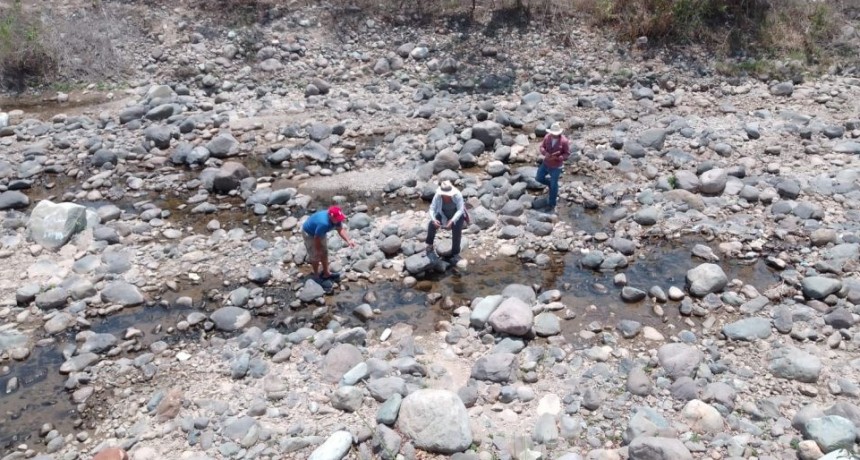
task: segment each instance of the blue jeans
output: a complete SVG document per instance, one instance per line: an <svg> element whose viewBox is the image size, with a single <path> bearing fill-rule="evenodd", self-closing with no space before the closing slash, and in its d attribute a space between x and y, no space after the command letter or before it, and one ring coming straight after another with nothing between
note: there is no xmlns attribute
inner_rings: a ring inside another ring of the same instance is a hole
<svg viewBox="0 0 860 460"><path fill-rule="evenodd" d="M538 168L535 180L542 184L549 187L548 206L552 209L554 209L557 203L559 178L563 169L562 167L554 168L549 168L542 162Z"/></svg>

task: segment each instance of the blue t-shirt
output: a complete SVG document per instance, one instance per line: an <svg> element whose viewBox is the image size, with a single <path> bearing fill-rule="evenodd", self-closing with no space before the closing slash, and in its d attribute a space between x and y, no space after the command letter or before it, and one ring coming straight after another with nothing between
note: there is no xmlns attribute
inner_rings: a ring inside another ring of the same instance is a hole
<svg viewBox="0 0 860 460"><path fill-rule="evenodd" d="M313 236L325 236L326 233L334 228L339 228L341 224L336 224L332 223L328 215L328 210L321 210L308 217L302 227L303 231Z"/></svg>

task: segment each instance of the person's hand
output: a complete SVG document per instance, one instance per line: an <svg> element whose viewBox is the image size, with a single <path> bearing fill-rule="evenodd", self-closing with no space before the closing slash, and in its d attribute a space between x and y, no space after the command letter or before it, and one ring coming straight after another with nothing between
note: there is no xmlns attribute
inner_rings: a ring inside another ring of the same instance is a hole
<svg viewBox="0 0 860 460"><path fill-rule="evenodd" d="M453 225L453 221L449 221L446 225L445 228L447 229L451 229Z"/></svg>
<svg viewBox="0 0 860 460"><path fill-rule="evenodd" d="M354 248L356 247L356 243L354 241L350 240L348 243L348 244L350 248Z"/></svg>
<svg viewBox="0 0 860 460"><path fill-rule="evenodd" d="M434 225L437 229L441 227L442 225L440 221L438 220L434 220Z"/></svg>

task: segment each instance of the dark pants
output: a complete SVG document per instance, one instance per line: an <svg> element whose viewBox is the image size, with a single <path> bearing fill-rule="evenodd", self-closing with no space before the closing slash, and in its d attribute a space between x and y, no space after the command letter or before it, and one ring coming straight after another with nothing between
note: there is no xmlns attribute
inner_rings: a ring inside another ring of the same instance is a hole
<svg viewBox="0 0 860 460"><path fill-rule="evenodd" d="M461 217L452 225L452 251L451 256L457 256L460 251L462 230L464 225L465 218ZM425 243L429 246L433 245L435 238L437 229L432 221L428 223L427 236Z"/></svg>

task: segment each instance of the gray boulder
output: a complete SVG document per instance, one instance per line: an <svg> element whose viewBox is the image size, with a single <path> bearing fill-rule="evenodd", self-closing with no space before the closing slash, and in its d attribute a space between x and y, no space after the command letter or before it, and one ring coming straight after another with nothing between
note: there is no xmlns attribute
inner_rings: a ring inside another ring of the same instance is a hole
<svg viewBox="0 0 860 460"><path fill-rule="evenodd" d="M719 195L725 190L728 176L726 170L721 168L716 168L707 171L700 175L699 179L701 180L700 192L704 194L715 195Z"/></svg>
<svg viewBox="0 0 860 460"><path fill-rule="evenodd" d="M759 317L747 318L725 325L722 330L723 334L728 338L732 340L753 341L770 337L771 333L771 321L767 319Z"/></svg>
<svg viewBox="0 0 860 460"><path fill-rule="evenodd" d="M516 356L512 353L492 353L478 359L472 367L471 374L472 379L492 382L503 383L516 381L517 371L517 361Z"/></svg>
<svg viewBox="0 0 860 460"><path fill-rule="evenodd" d="M32 211L28 224L28 234L33 241L48 249L55 250L66 244L72 236L86 228L86 207L72 203L54 203L48 200L42 200Z"/></svg>
<svg viewBox="0 0 860 460"><path fill-rule="evenodd" d="M819 276L805 277L801 282L802 293L809 299L820 300L824 299L828 296L836 293L840 291L842 287L842 282L838 279Z"/></svg>
<svg viewBox="0 0 860 460"><path fill-rule="evenodd" d="M101 291L101 299L103 303L117 304L125 306L134 306L144 304L144 298L137 287L125 281L118 280L110 283Z"/></svg>
<svg viewBox="0 0 860 460"><path fill-rule="evenodd" d="M776 377L790 380L794 380L807 383L814 383L818 380L822 367L821 359L814 355L793 347L786 347L774 350L771 354L768 367L770 372Z"/></svg>
<svg viewBox="0 0 860 460"><path fill-rule="evenodd" d="M211 314L210 319L215 325L218 330L230 332L240 330L250 321L251 317L250 312L242 308L229 306L231 307L222 307Z"/></svg>
<svg viewBox="0 0 860 460"><path fill-rule="evenodd" d="M638 437L632 441L628 447L628 460L692 460L693 457L691 453L680 440L674 438L654 437Z"/></svg>
<svg viewBox="0 0 860 460"><path fill-rule="evenodd" d="M492 148L497 140L501 140L502 136L502 129L501 125L493 121L486 121L480 122L472 126L472 138L481 141L488 148Z"/></svg>
<svg viewBox="0 0 860 460"><path fill-rule="evenodd" d="M511 297L504 300L493 312L490 316L488 322L493 327L494 331L516 336L523 336L530 332L534 318L530 306L517 297Z"/></svg>
<svg viewBox="0 0 860 460"><path fill-rule="evenodd" d="M238 141L229 133L224 132L219 134L206 143L205 147L209 152L212 157L220 159L236 155L238 150Z"/></svg>
<svg viewBox="0 0 860 460"><path fill-rule="evenodd" d="M212 184L212 191L216 193L226 194L235 189L239 188L243 179L250 177L250 171L241 163L231 161L227 161L220 167L214 177Z"/></svg>
<svg viewBox="0 0 860 460"><path fill-rule="evenodd" d="M661 346L658 350L658 359L661 365L669 376L673 379L692 376L695 370L697 369L703 358L702 353L694 347L683 343L671 343Z"/></svg>
<svg viewBox="0 0 860 460"><path fill-rule="evenodd" d="M472 443L472 434L468 414L462 400L453 392L443 390L424 389L413 392L402 401L397 426L402 433L411 438L415 446L430 453L452 454L466 450Z"/></svg>
<svg viewBox="0 0 860 460"><path fill-rule="evenodd" d="M722 291L728 283L728 279L721 267L715 264L705 263L688 271L686 277L688 288L691 294L698 297L703 297L708 294Z"/></svg>
<svg viewBox="0 0 860 460"><path fill-rule="evenodd" d="M840 449L852 449L856 436L856 429L852 421L834 414L809 420L804 427L804 431L807 438L815 441L824 453L828 453Z"/></svg>
<svg viewBox="0 0 860 460"><path fill-rule="evenodd" d="M0 193L0 210L15 209L21 209L29 206L30 200L26 195L18 191L7 191Z"/></svg>
<svg viewBox="0 0 860 460"><path fill-rule="evenodd" d="M324 380L331 383L338 383L344 375L363 360L361 352L354 345L348 344L340 344L328 351L321 363L321 373Z"/></svg>
<svg viewBox="0 0 860 460"><path fill-rule="evenodd" d="M484 298L473 307L470 317L470 322L471 326L477 329L481 329L484 327L492 313L497 309L504 299L504 297L500 295L492 295Z"/></svg>

